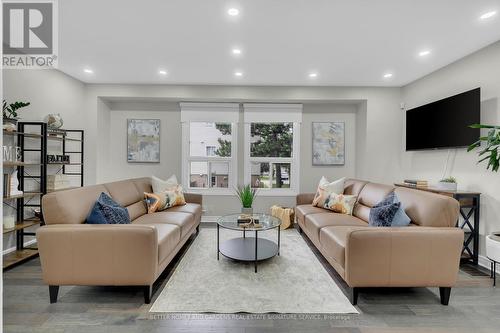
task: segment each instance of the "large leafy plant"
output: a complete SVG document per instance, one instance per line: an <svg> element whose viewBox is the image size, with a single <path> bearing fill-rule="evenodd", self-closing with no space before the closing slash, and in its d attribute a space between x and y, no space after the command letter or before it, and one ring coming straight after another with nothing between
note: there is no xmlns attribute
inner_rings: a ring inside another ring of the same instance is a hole
<svg viewBox="0 0 500 333"><path fill-rule="evenodd" d="M500 165L500 154L499 150L500 144L500 126L475 124L470 126L471 128L488 129L488 133L487 136L480 137L480 139L469 146L467 151L471 151L477 148L481 147L481 143L484 142L486 145L479 152L480 159L478 163L488 160L487 169L490 169L495 172L498 172Z"/></svg>
<svg viewBox="0 0 500 333"><path fill-rule="evenodd" d="M17 119L18 115L17 110L20 110L19 109L30 105L30 102L16 102L8 104L7 104L6 100L3 100L3 118L12 119Z"/></svg>
<svg viewBox="0 0 500 333"><path fill-rule="evenodd" d="M251 208L257 193L257 190L253 188L252 189L250 185L247 185L239 187L235 188L236 192L236 193L240 200L244 208Z"/></svg>

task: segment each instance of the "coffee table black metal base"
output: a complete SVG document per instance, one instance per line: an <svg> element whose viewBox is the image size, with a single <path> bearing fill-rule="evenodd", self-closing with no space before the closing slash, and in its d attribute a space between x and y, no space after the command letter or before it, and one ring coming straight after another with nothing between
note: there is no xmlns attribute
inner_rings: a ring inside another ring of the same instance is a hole
<svg viewBox="0 0 500 333"><path fill-rule="evenodd" d="M254 262L254 271L257 272L257 262L269 259L279 254L280 236L280 229L278 226L278 244L272 241L264 238L258 238L258 231L255 231L255 237L246 237L246 233L244 232L242 237L230 239L220 243L219 240L219 225L217 225L217 258L219 261L219 253L230 259L245 262Z"/></svg>

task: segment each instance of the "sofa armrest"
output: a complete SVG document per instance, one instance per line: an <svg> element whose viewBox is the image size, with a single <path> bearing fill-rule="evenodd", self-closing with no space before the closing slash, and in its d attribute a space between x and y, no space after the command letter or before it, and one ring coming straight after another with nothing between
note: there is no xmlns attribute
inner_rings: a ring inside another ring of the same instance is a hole
<svg viewBox="0 0 500 333"><path fill-rule="evenodd" d="M184 196L187 203L192 203L202 205L202 201L203 197L202 194L188 193L184 193Z"/></svg>
<svg viewBox="0 0 500 333"><path fill-rule="evenodd" d="M312 204L315 194L316 193L301 193L296 196L296 203L297 207L299 205Z"/></svg>
<svg viewBox="0 0 500 333"><path fill-rule="evenodd" d="M375 227L371 228L354 229L347 235L345 253L345 281L352 287L450 287L455 284L458 272L464 237L463 231L458 228L410 227L392 228Z"/></svg>
<svg viewBox="0 0 500 333"><path fill-rule="evenodd" d="M49 225L38 228L36 235L41 261L44 282L49 285L151 285L157 277L158 261L158 235L155 226L125 224L102 225L80 224L67 224L65 225Z"/></svg>

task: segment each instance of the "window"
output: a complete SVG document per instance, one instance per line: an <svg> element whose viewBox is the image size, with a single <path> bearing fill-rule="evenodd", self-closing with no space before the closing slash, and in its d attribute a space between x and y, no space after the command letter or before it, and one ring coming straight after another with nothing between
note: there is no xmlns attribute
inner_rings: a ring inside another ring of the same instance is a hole
<svg viewBox="0 0 500 333"><path fill-rule="evenodd" d="M252 187L262 189L262 195L292 195L298 192L299 151L298 150L300 139L301 105L282 105L245 104L245 183L250 183Z"/></svg>
<svg viewBox="0 0 500 333"><path fill-rule="evenodd" d="M190 190L207 194L228 194L236 183L236 165L237 161L235 148L236 136L236 126L239 107L232 104L181 103L181 117L183 133L183 184Z"/></svg>

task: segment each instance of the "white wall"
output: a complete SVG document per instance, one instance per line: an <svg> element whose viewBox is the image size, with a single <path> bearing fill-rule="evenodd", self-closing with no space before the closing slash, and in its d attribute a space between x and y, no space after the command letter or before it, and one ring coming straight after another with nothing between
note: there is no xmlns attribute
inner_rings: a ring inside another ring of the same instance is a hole
<svg viewBox="0 0 500 333"><path fill-rule="evenodd" d="M402 88L402 95L408 109L474 88L481 87L481 123L500 125L500 108L499 104L500 92L500 41L408 85ZM500 174L487 171L485 164L477 165L477 153L467 153L465 149L452 149L451 153L450 164L445 176L453 175L458 179L458 185L459 189L481 192L481 228L480 253L484 255L484 236L491 232L500 230ZM443 176L443 172L448 153L446 150L415 152L407 152L401 151L402 170L404 177L427 179L436 182Z"/></svg>

